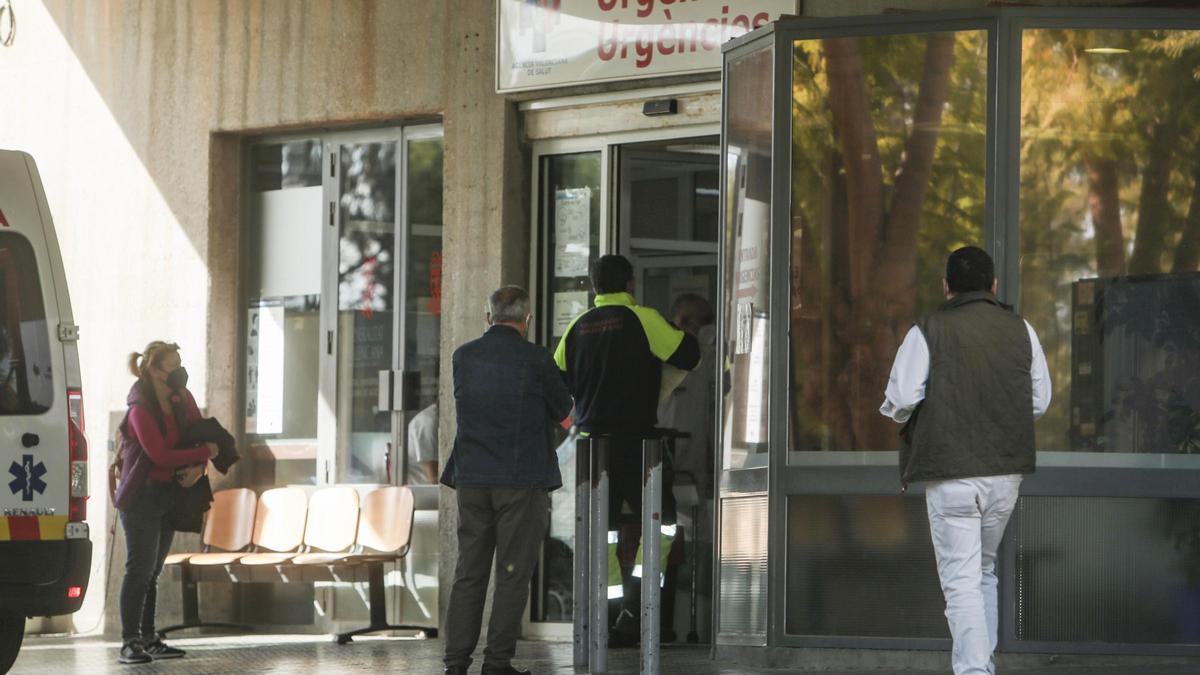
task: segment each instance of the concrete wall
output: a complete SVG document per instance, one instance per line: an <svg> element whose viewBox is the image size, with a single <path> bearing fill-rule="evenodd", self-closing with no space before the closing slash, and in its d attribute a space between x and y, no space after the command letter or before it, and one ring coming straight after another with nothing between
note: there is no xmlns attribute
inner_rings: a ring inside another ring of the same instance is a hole
<svg viewBox="0 0 1200 675"><path fill-rule="evenodd" d="M37 158L58 228L77 321L82 327L81 353L89 434L98 450L111 435L109 411L122 411L131 378L124 370L125 355L155 338L178 340L198 401L234 427L240 410L238 340L241 328L241 144L246 135L296 128L332 128L347 125L395 125L410 119L444 118L446 130L445 255L448 267L443 300L443 352L480 333L480 299L502 281L522 278L528 238L514 106L493 94L493 3L476 0L298 0L291 2L200 0L172 2L29 0L15 2L19 30L12 48L0 49L0 146L27 150ZM105 574L105 533L111 521L100 452L93 454L91 520L97 555L88 601L73 622L76 630L101 629L106 579L120 583L121 550L110 574ZM164 615L173 616L177 593L171 588L162 594ZM116 630L116 588L110 593L108 633ZM221 612L216 593L201 605Z"/></svg>

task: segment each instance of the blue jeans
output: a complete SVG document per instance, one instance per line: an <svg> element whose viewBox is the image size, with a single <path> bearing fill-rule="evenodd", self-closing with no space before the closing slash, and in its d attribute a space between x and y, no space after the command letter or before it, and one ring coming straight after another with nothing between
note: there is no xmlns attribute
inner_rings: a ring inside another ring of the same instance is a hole
<svg viewBox="0 0 1200 675"><path fill-rule="evenodd" d="M168 516L177 498L176 486L148 482L128 510L119 513L126 541L127 557L125 572L120 594L120 610L123 642L139 639L149 642L155 640L155 622L157 581L173 540L175 526Z"/></svg>

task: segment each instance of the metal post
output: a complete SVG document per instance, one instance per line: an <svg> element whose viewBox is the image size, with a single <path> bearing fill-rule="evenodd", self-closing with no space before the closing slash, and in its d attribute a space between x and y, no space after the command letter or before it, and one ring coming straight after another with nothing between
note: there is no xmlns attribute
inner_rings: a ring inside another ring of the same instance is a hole
<svg viewBox="0 0 1200 675"><path fill-rule="evenodd" d="M574 657L573 664L577 667L587 667L589 658L590 582L590 549L591 545L589 508L591 484L591 466L590 439L581 436L575 443L575 497L574 570L572 597L572 605L574 629Z"/></svg>
<svg viewBox="0 0 1200 675"><path fill-rule="evenodd" d="M658 439L644 439L643 444L642 544L641 609L641 675L659 675L661 594L660 584L661 576L660 566L662 511L662 441Z"/></svg>
<svg viewBox="0 0 1200 675"><path fill-rule="evenodd" d="M608 622L608 515L609 503L608 494L610 442L608 438L594 437L591 446L591 551L590 571L591 575L589 669L590 673L607 673L607 665L609 629Z"/></svg>
<svg viewBox="0 0 1200 675"><path fill-rule="evenodd" d="M686 639L688 644L695 644L699 642L699 637L697 628L698 604L697 584L699 564L698 555L698 519L700 511L700 505L693 505L691 509L691 529L687 534L690 551L689 555L690 569L690 582L689 599L690 603L689 632ZM700 497L701 503L704 498Z"/></svg>

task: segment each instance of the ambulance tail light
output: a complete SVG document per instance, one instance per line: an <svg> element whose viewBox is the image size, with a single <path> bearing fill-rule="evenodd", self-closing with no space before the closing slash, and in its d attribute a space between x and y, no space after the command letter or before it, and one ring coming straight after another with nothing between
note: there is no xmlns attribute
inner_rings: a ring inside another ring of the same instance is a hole
<svg viewBox="0 0 1200 675"><path fill-rule="evenodd" d="M83 522L86 518L88 491L88 473L87 469L88 451L88 444L85 432L85 423L81 389L67 389L68 411L69 457L70 478L69 522Z"/></svg>

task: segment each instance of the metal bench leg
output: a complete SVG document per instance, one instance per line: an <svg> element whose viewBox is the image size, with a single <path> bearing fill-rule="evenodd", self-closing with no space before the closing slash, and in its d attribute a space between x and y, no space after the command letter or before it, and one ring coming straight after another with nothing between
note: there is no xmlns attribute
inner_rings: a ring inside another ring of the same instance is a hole
<svg viewBox="0 0 1200 675"><path fill-rule="evenodd" d="M589 669L591 673L607 673L608 639L609 635L608 616L608 519L609 499L608 491L609 441L604 438L595 438L592 443L591 520L590 571L591 575Z"/></svg>
<svg viewBox="0 0 1200 675"><path fill-rule="evenodd" d="M159 639L164 638L168 633L191 628L218 628L244 632L253 632L252 628L246 625L222 622L202 622L199 617L198 602L198 581L195 577L190 566L186 564L179 565L182 608L182 622L157 630L156 634Z"/></svg>
<svg viewBox="0 0 1200 675"><path fill-rule="evenodd" d="M425 637L432 638L436 637L438 632L436 627L400 624L391 624L387 623L383 562L368 562L367 566L368 572L368 589L370 620L370 625L352 631L336 634L335 643L342 645L349 643L354 636L389 630L412 630L421 632Z"/></svg>
<svg viewBox="0 0 1200 675"><path fill-rule="evenodd" d="M574 625L573 664L577 667L587 667L589 658L590 580L590 516L589 509L591 484L590 475L591 465L590 439L580 437L576 442L575 502L574 563L572 598L573 621Z"/></svg>
<svg viewBox="0 0 1200 675"><path fill-rule="evenodd" d="M645 439L643 448L642 549L641 606L641 675L659 675L661 598L660 585L660 565L662 518L662 445L659 439Z"/></svg>

